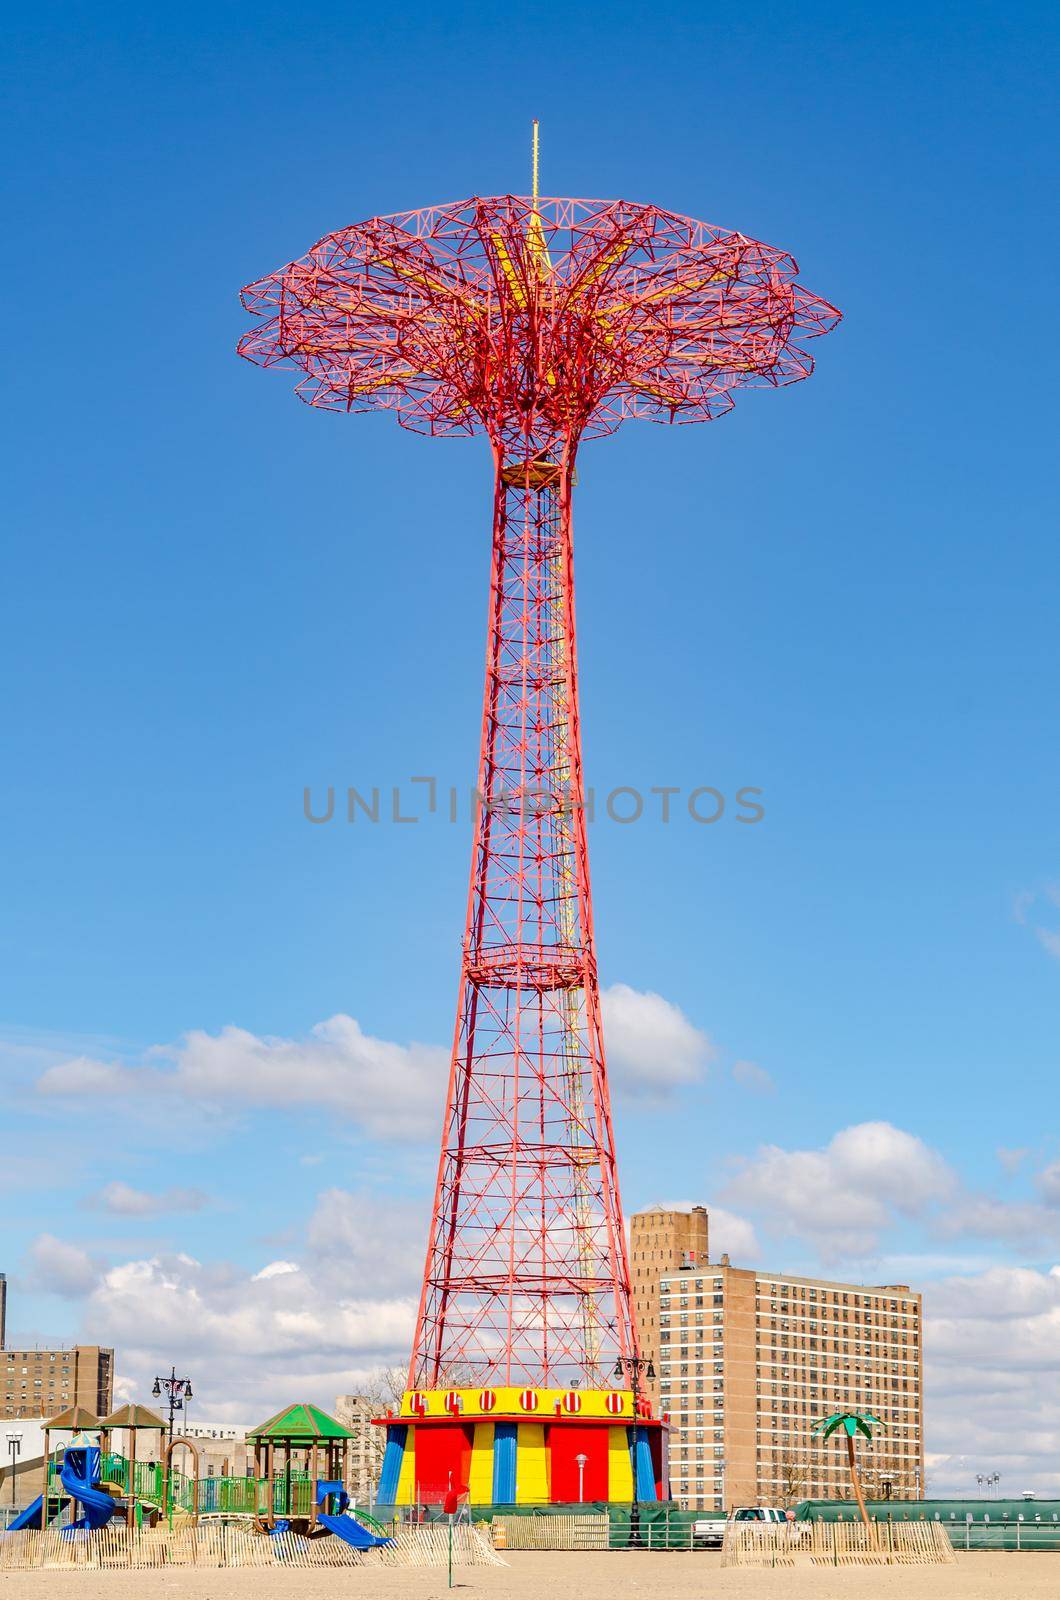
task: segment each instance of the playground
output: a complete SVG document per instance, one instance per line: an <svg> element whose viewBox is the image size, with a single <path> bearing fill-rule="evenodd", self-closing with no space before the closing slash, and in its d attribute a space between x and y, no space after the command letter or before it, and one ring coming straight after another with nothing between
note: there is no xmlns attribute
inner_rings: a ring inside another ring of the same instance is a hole
<svg viewBox="0 0 1060 1600"><path fill-rule="evenodd" d="M460 1592L487 1600L545 1600L577 1594L580 1600L613 1600L617 1592L634 1592L642 1600L735 1600L761 1596L763 1600L824 1600L840 1591L851 1600L974 1600L1002 1595L1008 1600L1050 1600L1056 1591L1055 1558L1045 1554L960 1554L955 1567L874 1568L769 1570L723 1569L718 1553L650 1554L643 1552L557 1553L511 1553L504 1568L461 1568L454 1579ZM232 1570L222 1577L185 1568L153 1572L31 1571L0 1575L0 1595L9 1600L207 1600L220 1595L223 1580L225 1600L389 1600L436 1600L447 1591L445 1571L363 1566L323 1571Z"/></svg>
<svg viewBox="0 0 1060 1600"><path fill-rule="evenodd" d="M416 1566L503 1564L486 1535L465 1521L455 1528L447 1521L423 1527L380 1523L368 1510L352 1507L346 1485L349 1478L349 1430L315 1405L298 1404L287 1407L248 1433L254 1465L243 1477L201 1477L196 1440L182 1436L168 1437L162 1419L145 1407L128 1405L100 1420L78 1406L53 1418L45 1425L41 1492L12 1519L0 1537L0 1578L35 1569L79 1571L282 1566L288 1571L365 1564ZM158 1443L150 1455L137 1445L144 1434ZM127 1441L124 1453L111 1448L117 1432Z"/></svg>

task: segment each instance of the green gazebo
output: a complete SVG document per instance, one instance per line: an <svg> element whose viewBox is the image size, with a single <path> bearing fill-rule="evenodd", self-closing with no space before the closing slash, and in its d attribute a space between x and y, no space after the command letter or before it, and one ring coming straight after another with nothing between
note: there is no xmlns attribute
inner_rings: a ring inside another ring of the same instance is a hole
<svg viewBox="0 0 1060 1600"><path fill-rule="evenodd" d="M316 1524L318 1509L314 1485L319 1478L346 1485L349 1475L349 1450L352 1433L336 1419L309 1402L289 1406L247 1433L247 1439L254 1446L254 1475L270 1487L266 1502L266 1521L273 1527L278 1516L306 1518L311 1528Z"/></svg>

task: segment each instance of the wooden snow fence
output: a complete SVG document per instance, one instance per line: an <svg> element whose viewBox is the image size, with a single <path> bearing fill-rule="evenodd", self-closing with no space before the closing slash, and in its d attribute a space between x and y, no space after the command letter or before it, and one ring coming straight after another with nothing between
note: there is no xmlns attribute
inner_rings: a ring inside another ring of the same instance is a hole
<svg viewBox="0 0 1060 1600"><path fill-rule="evenodd" d="M494 1539L499 1547L511 1550L607 1550L609 1543L609 1517L605 1514L525 1516L498 1516L493 1519Z"/></svg>
<svg viewBox="0 0 1060 1600"><path fill-rule="evenodd" d="M877 1522L867 1528L861 1521L839 1522L818 1521L769 1526L750 1522L732 1524L725 1533L722 1566L770 1567L804 1565L822 1566L955 1564L956 1559L948 1533L940 1521L915 1521Z"/></svg>
<svg viewBox="0 0 1060 1600"><path fill-rule="evenodd" d="M447 1568L449 1528L446 1523L398 1526L393 1536L393 1545L372 1553L378 1565ZM498 1554L486 1533L481 1528L458 1523L452 1530L453 1566L506 1566L504 1559Z"/></svg>
<svg viewBox="0 0 1060 1600"><path fill-rule="evenodd" d="M0 1536L0 1572L37 1568L136 1569L194 1566L217 1568L284 1566L299 1569L359 1566L447 1567L449 1556L447 1525L398 1527L391 1545L368 1551L358 1551L334 1536L312 1538L289 1532L266 1536L247 1524L205 1521L196 1527L139 1529L118 1525L73 1534L57 1528L21 1531ZM464 1525L453 1528L453 1566L502 1566L506 1564L480 1530Z"/></svg>

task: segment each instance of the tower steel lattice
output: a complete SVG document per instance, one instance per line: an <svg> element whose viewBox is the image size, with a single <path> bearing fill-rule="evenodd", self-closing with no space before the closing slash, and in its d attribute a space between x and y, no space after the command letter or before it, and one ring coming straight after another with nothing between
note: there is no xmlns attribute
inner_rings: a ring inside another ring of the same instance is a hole
<svg viewBox="0 0 1060 1600"><path fill-rule="evenodd" d="M254 363L298 369L301 399L331 411L393 409L404 426L431 434L486 434L494 462L493 526L479 789L453 1052L426 1265L409 1374L409 1390L484 1383L607 1386L618 1358L638 1355L602 1031L586 835L574 600L571 492L578 444L638 417L673 423L708 420L731 408L738 387L787 385L812 372L801 340L830 330L840 313L797 283L793 258L751 238L643 204L537 197L488 197L371 220L326 236L306 256L243 290L244 305L259 320L238 347Z"/></svg>

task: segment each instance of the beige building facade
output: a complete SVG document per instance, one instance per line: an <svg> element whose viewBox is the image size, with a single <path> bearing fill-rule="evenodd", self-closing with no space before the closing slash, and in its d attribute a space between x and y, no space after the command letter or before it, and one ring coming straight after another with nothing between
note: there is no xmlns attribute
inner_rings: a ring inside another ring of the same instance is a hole
<svg viewBox="0 0 1060 1600"><path fill-rule="evenodd" d="M341 1395L336 1398L334 1412L336 1417L352 1434L349 1447L349 1485L351 1496L357 1505L368 1506L374 1503L386 1441L386 1428L375 1426L372 1419L384 1415L384 1407L362 1395Z"/></svg>
<svg viewBox="0 0 1060 1600"><path fill-rule="evenodd" d="M200 1473L203 1478L247 1475L252 1462L252 1449L248 1449L246 1438L249 1425L204 1422L182 1428L178 1421L176 1428L177 1433L194 1440L200 1454Z"/></svg>
<svg viewBox="0 0 1060 1600"><path fill-rule="evenodd" d="M860 1285L732 1267L727 1256L711 1265L705 1255L666 1271L656 1271L656 1258L684 1250L690 1215L656 1210L631 1218L631 1246L640 1241L645 1255L631 1262L641 1343L657 1369L657 1402L670 1421L670 1479L673 1498L687 1508L704 1510L748 1504L790 1505L803 1498L850 1497L851 1490L842 1442L820 1440L810 1432L813 1422L839 1408L871 1412L887 1425L858 1450L867 1491L879 1497L918 1498L924 1494L922 1301L905 1285ZM706 1236L705 1215L695 1226L697 1238ZM636 1265L648 1270L638 1281Z"/></svg>
<svg viewBox="0 0 1060 1600"><path fill-rule="evenodd" d="M0 1355L0 1420L49 1417L75 1405L82 1406L99 1418L113 1411L113 1350L101 1347L73 1345L64 1349L5 1349Z"/></svg>

